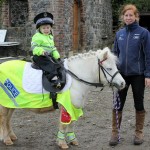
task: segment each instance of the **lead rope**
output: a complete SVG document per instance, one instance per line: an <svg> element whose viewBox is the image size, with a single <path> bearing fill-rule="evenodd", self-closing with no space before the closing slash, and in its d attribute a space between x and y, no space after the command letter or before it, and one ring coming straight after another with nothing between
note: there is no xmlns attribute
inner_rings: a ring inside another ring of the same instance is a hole
<svg viewBox="0 0 150 150"><path fill-rule="evenodd" d="M118 141L120 144L120 138L121 140L120 133L120 128L119 121L118 110L120 107L121 102L120 101L119 93L118 92L113 90L113 106L115 110L116 116L116 123L118 131Z"/></svg>

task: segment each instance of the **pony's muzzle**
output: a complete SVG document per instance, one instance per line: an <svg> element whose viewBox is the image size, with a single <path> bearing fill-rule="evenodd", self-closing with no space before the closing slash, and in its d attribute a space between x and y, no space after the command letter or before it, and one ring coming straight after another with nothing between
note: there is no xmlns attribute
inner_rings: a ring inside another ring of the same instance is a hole
<svg viewBox="0 0 150 150"><path fill-rule="evenodd" d="M115 83L111 84L114 86L119 90L120 90L124 88L125 88L125 82L121 82L120 84Z"/></svg>

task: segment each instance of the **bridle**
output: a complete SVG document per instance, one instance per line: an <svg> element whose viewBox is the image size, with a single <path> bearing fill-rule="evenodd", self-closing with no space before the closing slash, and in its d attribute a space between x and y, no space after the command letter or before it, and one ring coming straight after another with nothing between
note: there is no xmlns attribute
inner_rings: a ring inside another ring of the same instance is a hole
<svg viewBox="0 0 150 150"><path fill-rule="evenodd" d="M118 70L113 74L115 75L111 75L102 65L102 63L106 60L108 59L107 58L103 59L101 62L99 58L98 60L99 72L99 80L100 80L100 69L101 69L106 79L110 86L113 86L112 82L115 77L119 72ZM107 74L111 77L111 81L108 81L106 74ZM100 82L100 81L99 81L99 82Z"/></svg>
<svg viewBox="0 0 150 150"><path fill-rule="evenodd" d="M68 74L69 74L74 78L79 81L89 85L91 86L100 87L104 87L104 84L101 83L100 76L100 69L101 69L104 75L104 76L111 87L112 86L113 86L112 82L115 77L119 72L120 71L117 71L113 74L115 75L112 75L102 66L102 64L106 59L107 61L107 57L105 60L104 58L101 62L99 58L98 60L98 64L99 72L99 82L98 83L94 83L86 81L82 79L81 79L72 72L69 70L65 69ZM106 75L107 73L110 77L111 76L111 81L109 82Z"/></svg>

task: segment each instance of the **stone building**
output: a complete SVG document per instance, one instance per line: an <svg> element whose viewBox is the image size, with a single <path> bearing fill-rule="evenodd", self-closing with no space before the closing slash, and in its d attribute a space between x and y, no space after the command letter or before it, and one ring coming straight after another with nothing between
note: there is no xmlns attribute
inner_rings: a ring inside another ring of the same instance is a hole
<svg viewBox="0 0 150 150"><path fill-rule="evenodd" d="M2 11L0 20L0 24L2 29L7 29L6 41L16 41L21 43L20 47L20 53L24 51L29 52L30 48L31 37L35 32L35 26L33 22L33 18L38 14L45 11L51 12L54 16L55 25L54 26L54 33L55 43L58 50L62 56L69 56L67 55L92 50L90 49L94 50L108 46L112 43L112 13L111 0L5 0L1 7Z"/></svg>

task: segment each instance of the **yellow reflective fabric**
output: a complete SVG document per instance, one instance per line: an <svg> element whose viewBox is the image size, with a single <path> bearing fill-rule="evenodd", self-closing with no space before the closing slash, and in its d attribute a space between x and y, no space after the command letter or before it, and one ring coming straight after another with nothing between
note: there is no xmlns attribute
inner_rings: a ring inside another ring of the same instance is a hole
<svg viewBox="0 0 150 150"><path fill-rule="evenodd" d="M8 61L4 63L0 64L0 81L4 86L4 84L8 78L11 82L19 92L18 96L14 98L19 107L17 107L1 87L0 88L0 104L3 106L10 108L42 108L52 106L52 101L53 100L49 99L49 94L31 94L26 92L22 87L22 80L24 68L26 62L25 61L17 60L11 60L13 61ZM82 109L78 109L74 107L71 103L70 94L70 90L69 90L57 95L57 102L64 106L64 107L70 115L72 119L73 120L77 120L81 115L82 117L83 113ZM12 95L10 91L8 90L11 95Z"/></svg>

